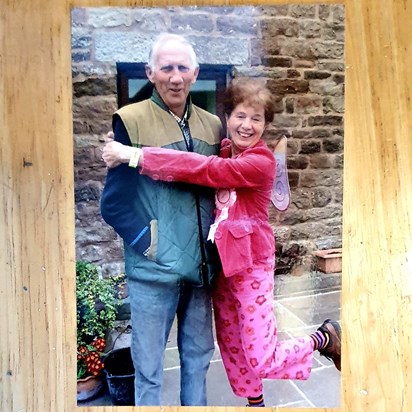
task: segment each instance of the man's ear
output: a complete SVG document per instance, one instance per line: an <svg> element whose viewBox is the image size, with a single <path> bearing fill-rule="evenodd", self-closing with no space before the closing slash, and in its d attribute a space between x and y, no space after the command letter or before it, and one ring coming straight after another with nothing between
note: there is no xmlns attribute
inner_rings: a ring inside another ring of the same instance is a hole
<svg viewBox="0 0 412 412"><path fill-rule="evenodd" d="M199 66L197 66L194 71L194 77L191 83L194 84L196 82L199 72Z"/></svg>
<svg viewBox="0 0 412 412"><path fill-rule="evenodd" d="M154 83L153 78L153 72L151 68L147 63L145 66L145 72L147 77L151 83Z"/></svg>

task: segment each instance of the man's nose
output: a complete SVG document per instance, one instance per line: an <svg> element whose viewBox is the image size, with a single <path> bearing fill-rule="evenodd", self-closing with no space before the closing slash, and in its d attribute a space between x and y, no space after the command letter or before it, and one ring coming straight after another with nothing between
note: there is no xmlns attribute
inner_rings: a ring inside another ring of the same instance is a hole
<svg viewBox="0 0 412 412"><path fill-rule="evenodd" d="M181 73L177 67L176 68L175 67L171 73L170 81L173 83L179 83L183 81L183 77L182 77Z"/></svg>

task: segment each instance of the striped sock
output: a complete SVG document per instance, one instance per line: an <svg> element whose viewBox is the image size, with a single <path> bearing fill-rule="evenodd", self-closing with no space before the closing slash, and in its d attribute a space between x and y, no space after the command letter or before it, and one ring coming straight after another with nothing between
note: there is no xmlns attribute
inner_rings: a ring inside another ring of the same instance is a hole
<svg viewBox="0 0 412 412"><path fill-rule="evenodd" d="M248 397L248 405L246 406L253 407L265 407L263 395L262 393L259 397Z"/></svg>
<svg viewBox="0 0 412 412"><path fill-rule="evenodd" d="M329 342L329 335L326 333L321 332L323 331L317 331L313 333L310 336L314 342L314 350L318 350L320 351L324 349L325 349Z"/></svg>

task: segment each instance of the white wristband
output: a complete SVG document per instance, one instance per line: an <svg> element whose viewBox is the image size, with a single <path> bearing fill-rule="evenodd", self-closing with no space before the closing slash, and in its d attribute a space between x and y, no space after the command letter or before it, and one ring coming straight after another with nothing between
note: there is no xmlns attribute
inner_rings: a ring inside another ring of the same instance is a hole
<svg viewBox="0 0 412 412"><path fill-rule="evenodd" d="M142 153L142 149L140 148L133 148L130 159L129 164L128 162L129 167L131 167L136 168L138 165L140 157Z"/></svg>

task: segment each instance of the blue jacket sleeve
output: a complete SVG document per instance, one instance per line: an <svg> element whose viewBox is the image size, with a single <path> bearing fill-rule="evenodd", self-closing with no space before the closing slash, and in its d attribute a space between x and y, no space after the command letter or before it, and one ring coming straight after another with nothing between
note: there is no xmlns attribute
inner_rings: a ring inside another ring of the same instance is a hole
<svg viewBox="0 0 412 412"><path fill-rule="evenodd" d="M109 168L101 200L101 214L106 223L113 227L120 237L137 253L146 255L149 250L151 240L150 229L150 218L142 211L135 211L133 197L135 195L139 174L136 169L130 167L126 164L122 164L110 170ZM121 119L118 115L114 115L113 122L113 128L115 135L115 140L127 145L131 146L131 142L125 127Z"/></svg>

